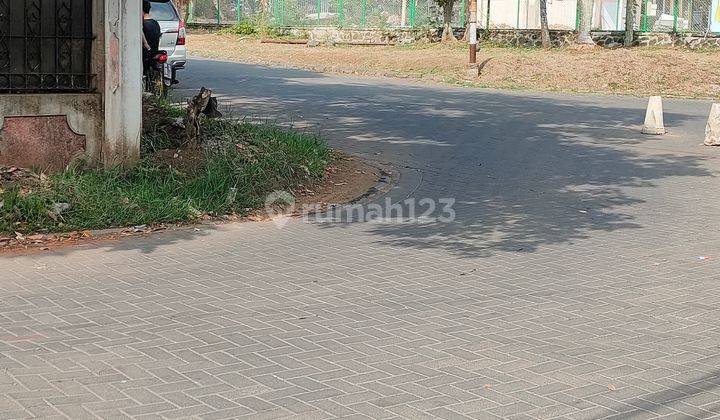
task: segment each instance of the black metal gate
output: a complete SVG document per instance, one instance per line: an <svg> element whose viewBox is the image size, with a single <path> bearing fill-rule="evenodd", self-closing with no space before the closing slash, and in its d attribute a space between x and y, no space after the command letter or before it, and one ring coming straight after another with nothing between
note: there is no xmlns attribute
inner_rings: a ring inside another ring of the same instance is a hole
<svg viewBox="0 0 720 420"><path fill-rule="evenodd" d="M94 90L94 76L91 72L91 52L93 36L92 17L92 0L0 0L0 92L7 93L52 92L85 92Z"/></svg>

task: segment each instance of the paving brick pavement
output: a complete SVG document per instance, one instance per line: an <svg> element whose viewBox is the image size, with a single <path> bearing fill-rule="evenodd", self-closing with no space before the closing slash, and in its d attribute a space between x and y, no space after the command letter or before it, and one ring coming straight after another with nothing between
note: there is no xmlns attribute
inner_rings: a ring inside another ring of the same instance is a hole
<svg viewBox="0 0 720 420"><path fill-rule="evenodd" d="M450 418L454 419L711 418L720 414L720 240L717 233L719 151L699 146L707 102L671 100L667 105L668 136L647 138L635 133L642 120L642 99L502 93L411 85L380 80L342 79L297 71L195 61L188 75L224 94L223 100L248 113L299 121L320 129L336 145L389 165L402 176L389 195L395 199L455 197L456 221L394 224L291 222L281 230L271 223L244 223L175 232L36 255L0 258L0 418L319 418Z"/></svg>

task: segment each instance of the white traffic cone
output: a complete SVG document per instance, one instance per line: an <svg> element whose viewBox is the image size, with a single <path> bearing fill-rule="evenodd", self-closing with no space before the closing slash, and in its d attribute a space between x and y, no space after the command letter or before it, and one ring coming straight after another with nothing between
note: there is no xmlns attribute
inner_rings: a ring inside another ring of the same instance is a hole
<svg viewBox="0 0 720 420"><path fill-rule="evenodd" d="M657 135L666 133L663 120L663 113L662 98L659 96L651 96L649 100L646 113L644 125L642 129L642 134L650 134Z"/></svg>
<svg viewBox="0 0 720 420"><path fill-rule="evenodd" d="M713 103L711 107L710 114L707 123L705 131L705 137L704 144L710 146L720 146L720 103Z"/></svg>

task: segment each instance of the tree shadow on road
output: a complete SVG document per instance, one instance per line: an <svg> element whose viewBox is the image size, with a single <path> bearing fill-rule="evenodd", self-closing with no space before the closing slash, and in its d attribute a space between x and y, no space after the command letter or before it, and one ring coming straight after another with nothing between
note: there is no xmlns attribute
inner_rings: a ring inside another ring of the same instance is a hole
<svg viewBox="0 0 720 420"><path fill-rule="evenodd" d="M420 223L364 225L380 244L416 249L442 249L464 257L489 256L498 251L533 252L543 245L573 242L603 232L642 228L635 215L650 194L668 179L690 178L686 182L713 176L706 163L710 156L686 136L647 137L639 134L645 101L631 98L559 95L462 89L402 83L379 79L337 78L311 72L199 60L188 70L188 93L202 86L210 87L235 114L304 127L329 139L333 146L390 166L404 174L398 187L389 193L394 203L409 198L454 198L457 215L453 222L431 220ZM199 234L190 230L146 240L131 239L100 245L109 251L136 249L149 254L162 244L194 240ZM690 108L665 113L666 124L676 133L704 125L704 119ZM351 228L354 224L325 224L323 228Z"/></svg>
<svg viewBox="0 0 720 420"><path fill-rule="evenodd" d="M207 62L209 73L223 75L225 79L197 80L198 85L215 83L225 102L242 114L269 117L282 122L302 122L311 130L318 130L337 147L392 165L407 173L413 171L421 181L414 185L404 184L391 194L395 202L408 198L455 198L457 216L453 222L429 221L422 223L376 224L367 228L381 244L422 249L443 249L465 257L487 256L498 251L532 252L542 245L572 242L590 237L595 232L642 228L635 215L650 196L664 194L648 190L662 188L667 179L712 177L705 163L709 157L689 135L650 137L638 133L644 112L644 100L630 98L554 95L458 89L407 84L368 79L336 78L309 72L215 62ZM664 115L667 123L675 133L704 125L704 119L682 105ZM327 228L348 228L353 224L321 224Z"/></svg>
<svg viewBox="0 0 720 420"><path fill-rule="evenodd" d="M678 382L673 386L639 397L625 399L617 403L617 407L609 407L621 413L606 418L616 420L635 418L645 418L649 416L667 414L669 408L675 410L688 418L709 418L717 415L710 410L716 410L717 404L710 404L703 409L697 406L710 402L717 402L720 398L718 391L720 387L720 372L716 370L708 373L694 372L693 379L687 383ZM618 389L621 396L624 389Z"/></svg>

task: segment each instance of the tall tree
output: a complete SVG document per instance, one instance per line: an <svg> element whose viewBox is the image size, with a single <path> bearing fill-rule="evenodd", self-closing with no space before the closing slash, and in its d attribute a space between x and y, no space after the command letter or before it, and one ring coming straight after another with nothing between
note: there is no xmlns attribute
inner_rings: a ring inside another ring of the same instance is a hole
<svg viewBox="0 0 720 420"><path fill-rule="evenodd" d="M188 20L190 0L175 0L175 3L179 11L181 18L186 21Z"/></svg>
<svg viewBox="0 0 720 420"><path fill-rule="evenodd" d="M463 22L465 29L462 39L463 42L467 42L469 39L470 27L469 22L469 18L464 22ZM471 12L470 8L470 4L471 4L470 0L460 0L463 2L466 13L466 16L469 16Z"/></svg>
<svg viewBox="0 0 720 420"><path fill-rule="evenodd" d="M627 47L631 47L633 45L634 37L634 26L636 11L639 5L635 0L626 0L626 13L624 45Z"/></svg>
<svg viewBox="0 0 720 420"><path fill-rule="evenodd" d="M580 7L580 18L578 34L576 42L580 44L594 45L595 44L590 35L590 33L592 22L593 0L580 0L578 3Z"/></svg>
<svg viewBox="0 0 720 420"><path fill-rule="evenodd" d="M443 9L443 22L442 41L456 41L452 28L452 16L453 12L454 0L436 0L437 4Z"/></svg>
<svg viewBox="0 0 720 420"><path fill-rule="evenodd" d="M543 48L547 49L551 48L551 42L549 32L548 20L547 13L547 0L540 0L540 13L541 35L541 39Z"/></svg>

